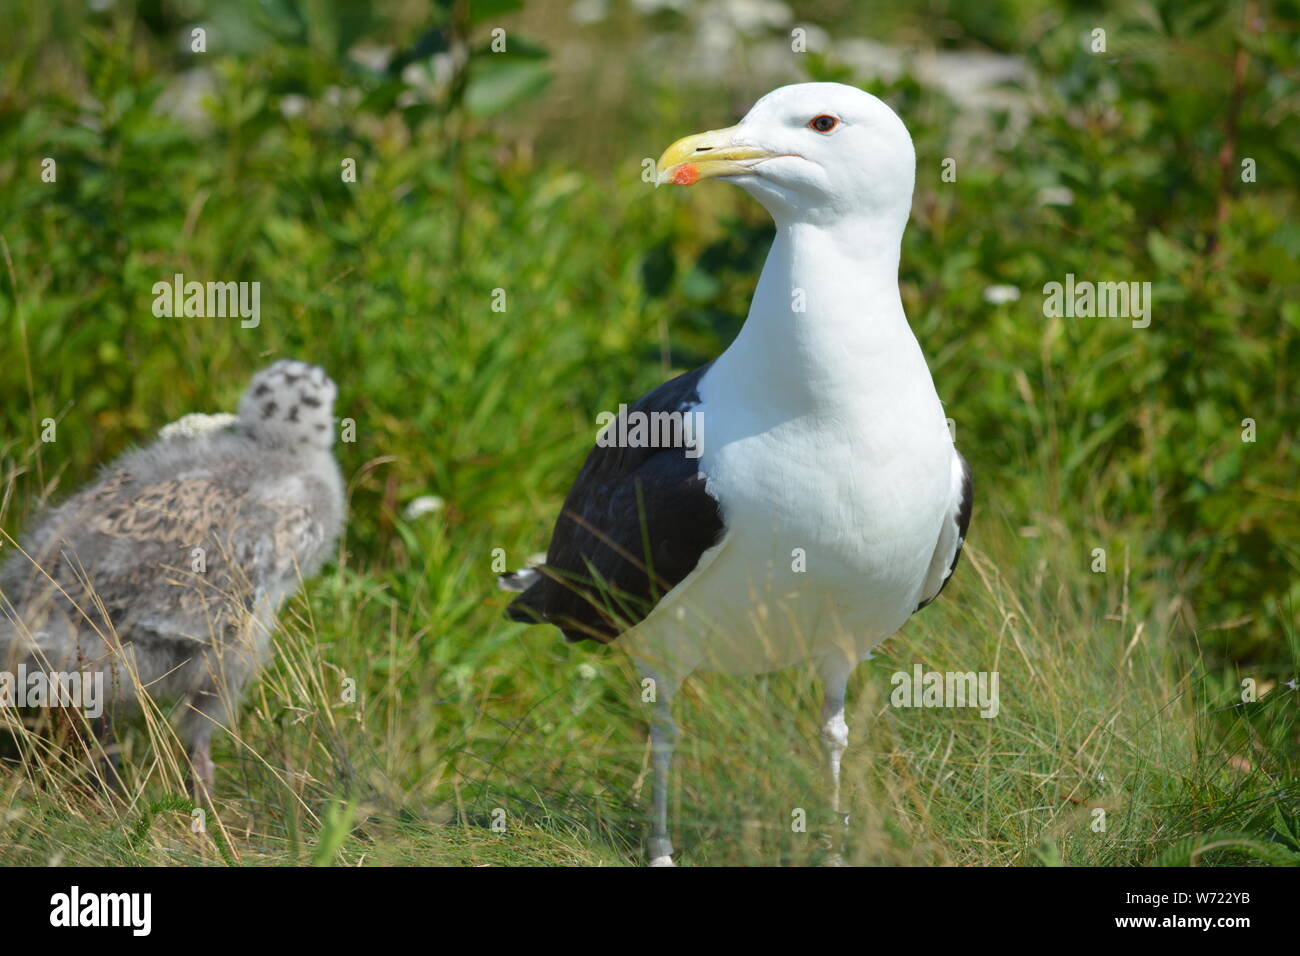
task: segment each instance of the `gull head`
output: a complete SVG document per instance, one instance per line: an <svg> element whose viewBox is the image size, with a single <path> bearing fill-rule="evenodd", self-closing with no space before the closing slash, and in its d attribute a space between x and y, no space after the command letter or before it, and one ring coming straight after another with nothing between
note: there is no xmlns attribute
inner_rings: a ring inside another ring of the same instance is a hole
<svg viewBox="0 0 1300 956"><path fill-rule="evenodd" d="M909 133L897 115L883 101L855 87L836 83L806 83L780 87L760 99L737 125L688 136L672 144L657 161L658 184L689 185L712 177L739 185L758 199L778 221L829 224L841 219L896 220L900 231L909 213L915 174L915 153Z"/></svg>
<svg viewBox="0 0 1300 956"><path fill-rule="evenodd" d="M333 404L337 396L337 387L322 368L301 361L281 360L255 374L239 404L238 418L245 431L260 442L293 448L330 449L334 440Z"/></svg>

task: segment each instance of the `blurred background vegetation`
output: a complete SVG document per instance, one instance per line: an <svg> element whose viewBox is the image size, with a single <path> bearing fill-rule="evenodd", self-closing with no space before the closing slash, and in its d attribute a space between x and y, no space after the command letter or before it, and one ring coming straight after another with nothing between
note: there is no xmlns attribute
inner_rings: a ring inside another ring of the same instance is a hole
<svg viewBox="0 0 1300 956"><path fill-rule="evenodd" d="M491 550L504 547L512 565L543 547L557 507L595 433L594 416L724 349L742 322L771 232L765 213L735 189L654 190L641 180L642 162L684 133L730 124L770 87L807 78L855 82L889 102L910 127L919 155L916 197L902 256L903 299L976 478L979 499L971 541L1019 587L1045 634L1082 633L1137 621L1195 664L1209 703L1231 707L1244 675L1282 694L1296 674L1300 539L1296 390L1300 359L1300 70L1300 4L1293 2L938 0L908 4L822 0L399 0L370 4L333 0L23 0L0 7L0 438L2 529L16 535L34 511L92 477L99 465L186 412L230 409L252 370L284 355L322 363L341 384L340 416L357 420L357 443L339 447L351 494L351 521L338 568L301 609L324 652L403 714L382 721L395 791L430 789L465 819L469 764L489 760L469 743L489 723L505 749L553 675L592 654L499 622ZM192 279L261 281L262 322L153 317L151 285L179 272ZM1045 318L1042 286L1076 278L1153 283L1150 328L1115 319ZM935 620L961 637L963 586ZM1292 727L1273 740L1286 764L1299 747ZM1027 626L1022 616L993 616L990 634ZM39 441L44 418L58 420L57 443ZM42 158L57 160L57 182L42 182ZM427 495L438 501L421 517L406 508ZM1107 549L1108 572L1094 573L1094 548ZM206 30L206 52L192 50L193 28ZM346 158L356 160L355 184L339 175ZM791 50L792 29L802 29L807 52ZM494 289L505 289L506 312L492 311Z"/></svg>

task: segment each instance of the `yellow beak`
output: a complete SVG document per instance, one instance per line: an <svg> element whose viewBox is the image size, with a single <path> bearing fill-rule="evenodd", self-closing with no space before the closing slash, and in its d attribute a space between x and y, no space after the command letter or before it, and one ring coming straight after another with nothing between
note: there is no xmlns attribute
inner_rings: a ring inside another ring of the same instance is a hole
<svg viewBox="0 0 1300 956"><path fill-rule="evenodd" d="M735 145L733 141L739 126L700 133L682 138L670 145L658 160L656 184L690 185L704 179L753 173L750 165L745 165L746 161L770 158L773 154L761 148Z"/></svg>

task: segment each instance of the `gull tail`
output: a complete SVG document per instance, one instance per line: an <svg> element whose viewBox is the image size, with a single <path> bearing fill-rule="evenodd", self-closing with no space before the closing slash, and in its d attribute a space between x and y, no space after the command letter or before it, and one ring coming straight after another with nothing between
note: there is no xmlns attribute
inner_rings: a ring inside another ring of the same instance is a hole
<svg viewBox="0 0 1300 956"><path fill-rule="evenodd" d="M498 575L497 582L500 590L517 593L523 593L541 578L540 572L534 568L527 568Z"/></svg>

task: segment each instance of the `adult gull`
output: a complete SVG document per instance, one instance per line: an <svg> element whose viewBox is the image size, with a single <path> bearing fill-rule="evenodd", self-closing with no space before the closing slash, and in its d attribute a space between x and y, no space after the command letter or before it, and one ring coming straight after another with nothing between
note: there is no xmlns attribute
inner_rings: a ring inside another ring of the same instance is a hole
<svg viewBox="0 0 1300 956"><path fill-rule="evenodd" d="M571 640L615 641L632 654L654 694L651 865L673 865L666 804L675 731L672 697L684 678L698 669L751 675L813 660L824 686L822 721L832 810L840 817L840 764L849 737L843 705L848 678L858 662L943 589L957 562L969 522L973 495L969 468L954 446L929 369L904 313L897 282L901 239L909 214L915 174L915 153L905 125L885 103L859 89L833 82L781 87L759 100L738 125L686 137L669 146L658 162L658 183L686 185L714 178L738 185L765 206L777 231L741 333L716 360L659 386L621 413L628 418L666 413L697 416L693 445L597 441L566 498L543 565L503 577L503 587L522 591L507 611L513 620L553 623Z"/></svg>

